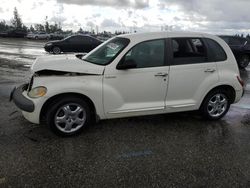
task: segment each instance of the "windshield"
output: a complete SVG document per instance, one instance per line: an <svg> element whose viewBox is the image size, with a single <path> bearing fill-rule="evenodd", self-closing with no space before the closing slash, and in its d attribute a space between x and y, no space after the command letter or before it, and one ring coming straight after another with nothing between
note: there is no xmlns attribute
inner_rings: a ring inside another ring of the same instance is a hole
<svg viewBox="0 0 250 188"><path fill-rule="evenodd" d="M102 65L106 65L110 63L129 43L129 40L130 39L117 37L105 43L95 50L82 59L84 60L95 64Z"/></svg>
<svg viewBox="0 0 250 188"><path fill-rule="evenodd" d="M71 35L66 37L62 40L67 40L73 36L74 35Z"/></svg>

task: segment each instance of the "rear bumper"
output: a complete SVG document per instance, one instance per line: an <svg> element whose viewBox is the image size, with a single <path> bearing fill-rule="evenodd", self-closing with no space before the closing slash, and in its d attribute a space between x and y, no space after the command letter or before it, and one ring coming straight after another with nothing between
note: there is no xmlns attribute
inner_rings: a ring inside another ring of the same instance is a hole
<svg viewBox="0 0 250 188"><path fill-rule="evenodd" d="M32 101L27 98L22 94L24 90L26 90L28 86L28 84L24 84L18 87L19 88L14 88L12 92L11 91L10 100L11 102L12 98L14 102L18 108L19 108L23 111L29 112L33 112L35 109L35 107L33 101Z"/></svg>
<svg viewBox="0 0 250 188"><path fill-rule="evenodd" d="M238 90L235 92L236 96L235 94L235 99L234 103L237 103L239 100L240 102L240 100L243 96L245 91L244 90L243 88L242 90Z"/></svg>

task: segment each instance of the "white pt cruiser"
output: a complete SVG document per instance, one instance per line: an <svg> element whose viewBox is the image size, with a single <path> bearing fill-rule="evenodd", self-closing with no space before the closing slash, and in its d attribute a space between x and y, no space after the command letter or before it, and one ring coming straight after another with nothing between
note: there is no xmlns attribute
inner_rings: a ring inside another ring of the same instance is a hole
<svg viewBox="0 0 250 188"><path fill-rule="evenodd" d="M94 120L166 113L199 110L204 117L213 120L219 119L226 114L231 104L239 101L243 94L243 82L240 76L235 58L227 44L221 39L213 35L194 33L158 32L160 33L148 33L121 35L111 39L96 48L86 55L62 55L37 58L31 68L33 75L29 83L14 89L11 95L16 105L21 109L24 116L29 121L37 124L44 122L48 124L54 132L64 135L72 135L81 131Z"/></svg>

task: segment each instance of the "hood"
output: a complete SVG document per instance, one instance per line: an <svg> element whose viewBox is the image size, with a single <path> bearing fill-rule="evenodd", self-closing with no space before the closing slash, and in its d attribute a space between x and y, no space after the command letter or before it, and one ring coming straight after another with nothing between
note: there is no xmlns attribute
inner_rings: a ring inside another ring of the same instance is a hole
<svg viewBox="0 0 250 188"><path fill-rule="evenodd" d="M58 43L63 41L61 40L50 40L52 41L47 41L49 42L45 43L45 47L47 44L53 44Z"/></svg>
<svg viewBox="0 0 250 188"><path fill-rule="evenodd" d="M95 74L99 75L103 74L104 70L105 67L100 65L92 64L78 58L73 54L71 55L53 55L45 56L37 58L31 67L31 71L34 73L38 71L47 70L59 71L77 73Z"/></svg>
<svg viewBox="0 0 250 188"><path fill-rule="evenodd" d="M52 40L48 42L46 43L56 43L64 41L62 40Z"/></svg>

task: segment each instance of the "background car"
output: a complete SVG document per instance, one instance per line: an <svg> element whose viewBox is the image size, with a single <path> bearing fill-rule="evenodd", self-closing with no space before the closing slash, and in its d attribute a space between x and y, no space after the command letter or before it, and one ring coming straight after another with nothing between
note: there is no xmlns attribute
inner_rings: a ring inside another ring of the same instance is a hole
<svg viewBox="0 0 250 188"><path fill-rule="evenodd" d="M45 44L44 49L45 47L45 51L54 53L55 54L59 54L62 52L88 52L90 51L102 43L101 41L95 38L88 35L74 35L61 40L55 41L51 41Z"/></svg>
<svg viewBox="0 0 250 188"><path fill-rule="evenodd" d="M65 35L61 33L57 32L53 33L50 33L50 39L53 40L61 40L66 37L65 36Z"/></svg>
<svg viewBox="0 0 250 188"><path fill-rule="evenodd" d="M233 52L238 64L239 68L245 68L249 65L250 59L250 41L245 38L234 36L220 36L230 47Z"/></svg>
<svg viewBox="0 0 250 188"><path fill-rule="evenodd" d="M3 32L5 31L1 32L0 33L0 37L7 37L7 32Z"/></svg>
<svg viewBox="0 0 250 188"><path fill-rule="evenodd" d="M32 39L37 39L35 40L40 39L45 39L49 40L50 38L50 34L48 34L44 32L39 32L35 33L29 33L27 36L27 38Z"/></svg>
<svg viewBox="0 0 250 188"><path fill-rule="evenodd" d="M27 34L27 32L22 30L11 30L4 32L0 32L0 37L7 37L20 38L24 38Z"/></svg>

